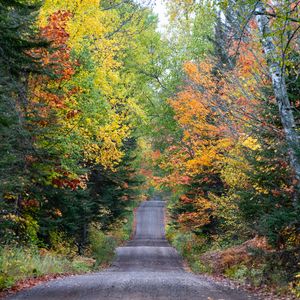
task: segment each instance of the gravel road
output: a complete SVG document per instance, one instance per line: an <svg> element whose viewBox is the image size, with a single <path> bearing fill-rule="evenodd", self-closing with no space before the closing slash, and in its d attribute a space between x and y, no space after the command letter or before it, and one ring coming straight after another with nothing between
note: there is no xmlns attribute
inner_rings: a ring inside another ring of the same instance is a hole
<svg viewBox="0 0 300 300"><path fill-rule="evenodd" d="M112 267L103 272L84 275L72 276L42 284L31 289L23 291L7 299L54 300L84 299L82 300L118 299L131 300L146 299L195 300L235 300L258 299L242 291L224 286L202 276L195 275L184 271L182 261L176 250L170 246L165 238L164 225L164 202L156 198L141 204L137 211L136 230L134 239L128 242L126 246L117 248L114 262Z"/></svg>

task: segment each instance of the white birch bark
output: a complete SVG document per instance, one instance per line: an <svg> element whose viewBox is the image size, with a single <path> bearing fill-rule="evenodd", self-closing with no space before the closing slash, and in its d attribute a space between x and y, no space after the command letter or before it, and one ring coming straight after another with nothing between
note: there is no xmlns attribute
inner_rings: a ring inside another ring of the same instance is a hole
<svg viewBox="0 0 300 300"><path fill-rule="evenodd" d="M295 172L295 176L298 181L296 187L298 196L300 191L300 161L296 154L297 149L299 149L299 143L294 116L288 96L283 69L280 64L280 57L277 53L273 38L270 31L269 20L266 14L265 6L262 1L258 1L255 11L257 24L259 29L261 41L266 58L270 75L271 76L274 93L279 110L282 125L284 130L288 148L290 163L291 166Z"/></svg>

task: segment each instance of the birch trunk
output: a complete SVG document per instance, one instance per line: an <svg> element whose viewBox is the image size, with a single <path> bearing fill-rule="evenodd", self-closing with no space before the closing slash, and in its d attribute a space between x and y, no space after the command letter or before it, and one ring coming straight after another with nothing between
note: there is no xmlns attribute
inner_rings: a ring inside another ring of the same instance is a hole
<svg viewBox="0 0 300 300"><path fill-rule="evenodd" d="M265 7L262 1L258 1L255 11L256 18L261 38L263 49L265 54L270 75L272 79L272 83L275 96L278 107L282 125L284 130L287 143L291 167L293 168L297 182L296 187L297 191L296 194L299 195L300 189L300 164L299 157L297 157L297 149L299 149L299 143L294 116L288 96L286 87L285 76L283 72L283 69L280 64L281 59L276 50L269 26L269 20L267 16ZM297 201L296 197L294 201Z"/></svg>

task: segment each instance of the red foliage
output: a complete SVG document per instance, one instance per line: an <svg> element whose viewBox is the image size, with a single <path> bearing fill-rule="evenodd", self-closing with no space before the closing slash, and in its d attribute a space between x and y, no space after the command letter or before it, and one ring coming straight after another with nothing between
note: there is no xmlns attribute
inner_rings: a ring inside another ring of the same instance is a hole
<svg viewBox="0 0 300 300"><path fill-rule="evenodd" d="M68 97L73 94L78 93L78 89L73 88L72 90L68 91L64 90L61 94L57 91L53 92L47 86L49 82L53 82L57 89L60 89L64 81L70 80L75 73L75 69L79 62L71 60L71 49L67 44L69 37L69 35L66 29L67 23L72 16L71 12L65 11L57 11L48 18L48 24L44 27L40 29L40 34L42 38L50 42L51 44L50 50L46 49L42 49L34 50L32 54L33 55L37 52L42 58L42 62L45 68L57 77L54 80L48 76L44 75L36 76L31 79L30 85L32 86L33 98L37 100L37 102L42 102L47 104L47 106L44 110L42 116L47 116L52 108L61 109L67 109L65 102ZM69 113L69 118L74 116L80 111L74 112L75 111ZM46 126L45 120L41 120L39 126Z"/></svg>
<svg viewBox="0 0 300 300"><path fill-rule="evenodd" d="M81 182L79 179L75 179L59 178L54 178L52 181L52 185L57 187L60 188L71 188L73 190L77 189L80 186Z"/></svg>
<svg viewBox="0 0 300 300"><path fill-rule="evenodd" d="M54 64L54 68L55 74L60 76L61 79L68 79L74 74L74 70L70 55L70 49L67 45L67 43L69 36L68 32L66 30L67 23L72 16L71 12L65 11L57 11L49 17L48 21L48 25L41 29L41 36L51 42L52 47L56 50L52 52L46 51L46 54L44 58L44 65Z"/></svg>
<svg viewBox="0 0 300 300"><path fill-rule="evenodd" d="M27 200L24 200L21 202L21 206L24 208L30 208L39 207L39 201L34 199L25 199Z"/></svg>

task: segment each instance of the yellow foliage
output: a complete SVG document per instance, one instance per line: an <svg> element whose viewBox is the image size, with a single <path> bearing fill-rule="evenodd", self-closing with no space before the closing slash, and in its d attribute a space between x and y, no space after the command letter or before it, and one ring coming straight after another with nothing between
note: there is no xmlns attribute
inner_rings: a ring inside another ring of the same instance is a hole
<svg viewBox="0 0 300 300"><path fill-rule="evenodd" d="M125 54L124 50L134 45L134 38L130 36L138 30L134 25L135 15L130 19L134 26L127 26L125 30L119 30L124 21L119 13L115 9L107 10L101 9L101 0L45 0L41 9L39 19L40 26L46 26L49 16L59 11L68 11L71 15L64 29L68 32L67 46L79 57L84 53L88 52L93 64L93 71L89 70L79 65L77 73L65 84L50 79L43 88L35 87L33 101L39 102L42 97L42 89L64 89L64 94L68 94L68 85L76 86L77 94L66 97L63 101L64 109L54 107L59 118L56 122L60 124L61 135L66 136L71 134L78 139L73 142L84 154L84 160L99 163L105 167L114 169L124 155L122 149L123 141L130 135L130 117L137 116L142 117L146 115L141 109L135 98L129 96L132 88L132 83L136 81L135 74L122 75L123 66L121 61ZM66 117L67 112L71 112L71 118ZM95 93L99 95L97 100ZM39 96L39 88L41 91Z"/></svg>
<svg viewBox="0 0 300 300"><path fill-rule="evenodd" d="M247 171L249 171L249 165L243 155L240 147L240 143L237 143L233 148L228 151L228 155L224 156L221 170L221 178L228 186L233 188L242 187L246 188L248 183Z"/></svg>
<svg viewBox="0 0 300 300"><path fill-rule="evenodd" d="M242 145L252 150L257 150L261 148L261 147L258 142L257 139L255 139L250 136L251 137L249 137L243 141Z"/></svg>

